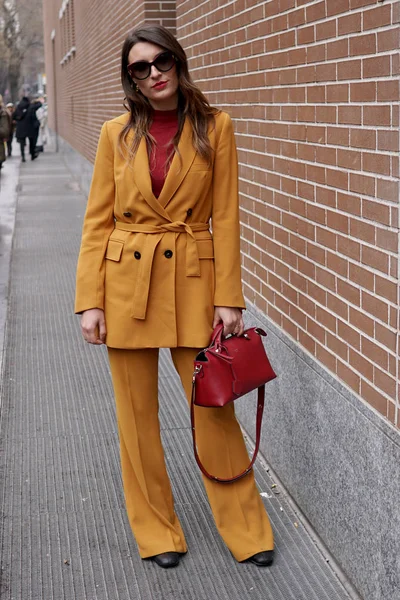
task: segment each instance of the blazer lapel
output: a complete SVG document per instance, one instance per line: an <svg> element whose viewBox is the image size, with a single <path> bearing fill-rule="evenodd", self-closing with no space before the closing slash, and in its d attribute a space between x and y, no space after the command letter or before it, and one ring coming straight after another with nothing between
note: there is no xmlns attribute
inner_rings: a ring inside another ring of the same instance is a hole
<svg viewBox="0 0 400 600"><path fill-rule="evenodd" d="M143 197L155 212L170 222L171 220L159 201L154 195L152 191L150 172L147 149L145 138L142 138L133 163L133 175L137 186Z"/></svg>
<svg viewBox="0 0 400 600"><path fill-rule="evenodd" d="M165 181L159 197L156 201L157 201L164 209L178 188L181 184L192 164L196 154L196 150L193 146L192 139L192 128L188 119L186 118L178 146L179 152L179 156L176 152L173 158Z"/></svg>

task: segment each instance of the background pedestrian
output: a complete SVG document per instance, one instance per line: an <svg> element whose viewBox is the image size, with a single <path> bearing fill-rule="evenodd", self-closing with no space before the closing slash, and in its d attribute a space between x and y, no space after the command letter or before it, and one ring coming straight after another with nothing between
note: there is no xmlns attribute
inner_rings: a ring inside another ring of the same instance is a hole
<svg viewBox="0 0 400 600"><path fill-rule="evenodd" d="M44 96L40 96L38 99L41 103L41 107L37 110L36 115L40 125L38 135L36 146L36 152L44 152L44 147L47 143L47 135L48 137L47 125L48 115L47 104Z"/></svg>
<svg viewBox="0 0 400 600"><path fill-rule="evenodd" d="M14 108L14 104L10 102L6 105L6 109L10 117L11 127L11 129L9 137L7 141L7 153L8 157L12 157L12 143L14 136L15 131L16 123L13 119Z"/></svg>
<svg viewBox="0 0 400 600"><path fill-rule="evenodd" d="M28 97L24 96L19 103L16 110L13 115L13 118L16 122L16 136L21 148L21 154L22 162L26 162L25 155L26 137L29 141L29 152L32 160L36 159L38 155L36 150L36 146L40 124L36 116L36 111L41 107L41 102L37 101L31 103Z"/></svg>

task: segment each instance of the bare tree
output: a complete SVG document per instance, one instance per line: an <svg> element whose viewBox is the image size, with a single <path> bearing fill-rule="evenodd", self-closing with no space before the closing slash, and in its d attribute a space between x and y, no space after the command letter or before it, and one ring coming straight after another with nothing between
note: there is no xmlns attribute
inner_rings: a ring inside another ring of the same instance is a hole
<svg viewBox="0 0 400 600"><path fill-rule="evenodd" d="M4 40L1 34L1 16L0 18L0 93L2 93L6 90L8 83L8 50L4 43Z"/></svg>
<svg viewBox="0 0 400 600"><path fill-rule="evenodd" d="M11 98L17 99L22 81L23 66L28 54L39 50L38 57L43 56L43 37L42 8L40 0L5 0L0 0L0 30L1 34L0 53L4 53L4 61L7 73L7 81Z"/></svg>

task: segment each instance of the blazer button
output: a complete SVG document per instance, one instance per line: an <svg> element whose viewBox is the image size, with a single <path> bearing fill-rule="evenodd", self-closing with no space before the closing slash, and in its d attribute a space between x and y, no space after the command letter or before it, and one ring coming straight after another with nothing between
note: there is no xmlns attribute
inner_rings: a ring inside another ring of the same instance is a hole
<svg viewBox="0 0 400 600"><path fill-rule="evenodd" d="M139 260L141 257L141 253L139 251L135 251L134 254L135 259Z"/></svg>
<svg viewBox="0 0 400 600"><path fill-rule="evenodd" d="M170 258L173 256L173 252L171 250L167 250L164 252L164 256L169 259Z"/></svg>
<svg viewBox="0 0 400 600"><path fill-rule="evenodd" d="M132 213L130 212L125 212L122 214L126 217L131 217L132 215Z"/></svg>
<svg viewBox="0 0 400 600"><path fill-rule="evenodd" d="M192 210L190 207L187 211L187 216L189 216L189 218L192 214Z"/></svg>

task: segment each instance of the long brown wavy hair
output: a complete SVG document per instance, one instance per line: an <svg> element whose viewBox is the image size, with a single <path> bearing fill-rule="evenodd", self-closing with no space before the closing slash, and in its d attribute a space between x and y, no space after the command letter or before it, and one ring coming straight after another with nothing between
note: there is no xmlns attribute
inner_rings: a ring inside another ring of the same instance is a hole
<svg viewBox="0 0 400 600"><path fill-rule="evenodd" d="M220 111L211 106L202 92L193 82L189 73L186 54L182 47L170 31L161 25L155 24L148 25L144 24L138 27L129 33L123 44L121 58L121 80L125 96L124 106L130 111L130 118L120 133L119 140L120 149L125 148L128 152L128 159L131 160L137 152L142 136L146 139L148 147L153 148L154 140L148 131L152 122L153 110L147 98L140 92L135 91L135 86L127 70L129 53L132 47L139 42L149 42L173 53L176 58L176 66L178 78L178 130L172 141L173 149L171 153L178 152L178 145L186 117L192 125L193 135L192 141L196 152L210 164L212 160L212 150L207 133L210 122L214 123L214 116ZM132 145L127 145L127 137L131 129L134 133Z"/></svg>

